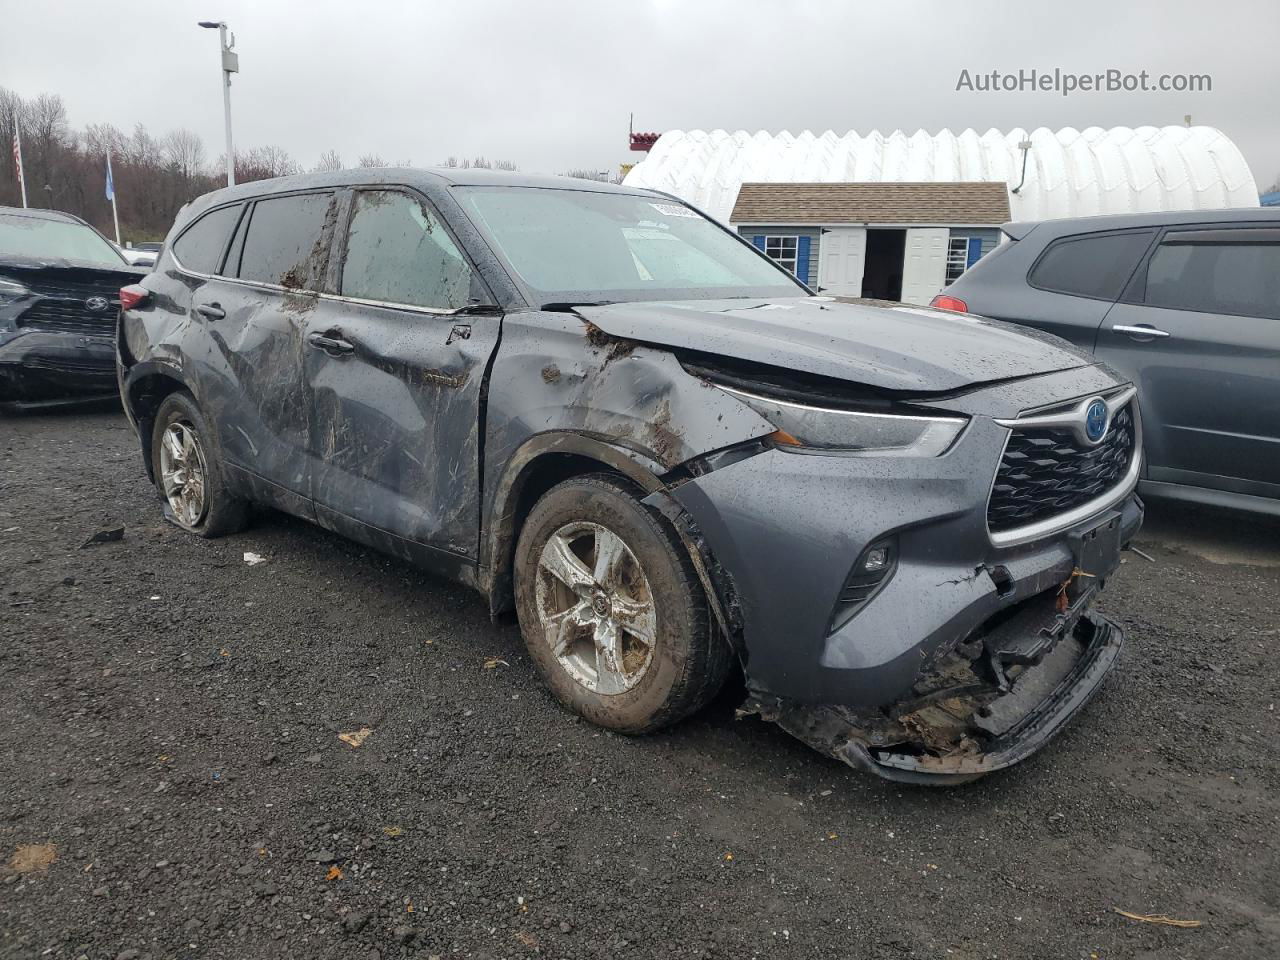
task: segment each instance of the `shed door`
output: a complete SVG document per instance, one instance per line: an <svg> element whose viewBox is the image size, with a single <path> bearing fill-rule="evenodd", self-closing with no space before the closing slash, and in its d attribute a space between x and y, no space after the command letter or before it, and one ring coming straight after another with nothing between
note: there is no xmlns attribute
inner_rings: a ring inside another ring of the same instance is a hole
<svg viewBox="0 0 1280 960"><path fill-rule="evenodd" d="M926 305L945 285L946 257L950 230L946 228L911 228L906 231L906 246L902 290L902 302Z"/></svg>
<svg viewBox="0 0 1280 960"><path fill-rule="evenodd" d="M826 295L857 297L862 296L862 287L866 241L866 230L862 228L832 228L823 230L820 240L818 280L818 292Z"/></svg>

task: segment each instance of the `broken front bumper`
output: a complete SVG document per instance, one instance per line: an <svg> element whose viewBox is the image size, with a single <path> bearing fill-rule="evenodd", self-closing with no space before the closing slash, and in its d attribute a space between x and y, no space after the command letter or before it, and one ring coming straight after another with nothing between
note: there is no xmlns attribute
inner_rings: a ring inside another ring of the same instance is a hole
<svg viewBox="0 0 1280 960"><path fill-rule="evenodd" d="M797 738L851 766L899 782L942 785L962 783L1020 762L1051 740L1096 693L1119 656L1125 634L1115 623L1091 612L1076 621L1069 635L1061 640L1043 660L1024 671L1010 691L994 695L980 686L910 706L910 711L887 715L862 715L846 708L753 698L739 712L773 720Z"/></svg>
<svg viewBox="0 0 1280 960"><path fill-rule="evenodd" d="M0 332L0 404L21 407L116 397L119 393L116 379L114 342L111 336L86 336L81 334L21 329L15 332Z"/></svg>
<svg viewBox="0 0 1280 960"><path fill-rule="evenodd" d="M940 458L891 460L765 451L690 480L672 489L732 589L753 712L775 719L792 733L845 761L894 779L945 782L972 778L1018 761L1044 744L1094 692L1118 653L1122 634L1088 610L1107 576L1118 566L1120 550L1140 527L1144 510L1138 498L1120 489L1113 507L1033 542L997 547L987 529L987 498L1006 433L988 420L976 417L955 448ZM870 593L858 594L853 574L869 546L892 543L893 569Z"/></svg>

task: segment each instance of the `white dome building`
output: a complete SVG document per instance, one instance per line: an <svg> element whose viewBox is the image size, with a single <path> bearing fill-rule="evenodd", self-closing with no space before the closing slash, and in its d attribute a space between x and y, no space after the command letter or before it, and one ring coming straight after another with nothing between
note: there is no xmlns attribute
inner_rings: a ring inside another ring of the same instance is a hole
<svg viewBox="0 0 1280 960"><path fill-rule="evenodd" d="M813 134L677 131L662 133L645 158L628 173L625 184L671 191L721 220L728 220L742 182L938 182L995 181L1016 187L1021 179L1023 153L1019 144L1028 142L1025 184L1010 199L1011 216L1018 221L1107 214L1258 206L1258 192L1254 178L1240 151L1228 137L1211 126L1072 129L999 130L928 133Z"/></svg>
<svg viewBox="0 0 1280 960"><path fill-rule="evenodd" d="M1241 153L1228 137L1212 127L1162 127L989 131L845 134L675 131L662 134L624 180L625 184L669 191L733 227L823 292L924 302L998 242L1000 222L1125 213L1259 206L1257 185ZM1004 186L1004 197L992 194L992 183Z"/></svg>

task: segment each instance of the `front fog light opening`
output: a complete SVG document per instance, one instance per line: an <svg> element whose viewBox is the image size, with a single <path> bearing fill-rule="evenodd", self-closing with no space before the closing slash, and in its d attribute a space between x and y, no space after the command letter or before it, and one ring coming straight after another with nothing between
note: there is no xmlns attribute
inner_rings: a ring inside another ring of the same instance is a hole
<svg viewBox="0 0 1280 960"><path fill-rule="evenodd" d="M833 632L844 626L866 602L870 600L891 578L897 564L897 550L895 538L889 537L871 543L860 554L851 569L841 590L831 620L829 632Z"/></svg>

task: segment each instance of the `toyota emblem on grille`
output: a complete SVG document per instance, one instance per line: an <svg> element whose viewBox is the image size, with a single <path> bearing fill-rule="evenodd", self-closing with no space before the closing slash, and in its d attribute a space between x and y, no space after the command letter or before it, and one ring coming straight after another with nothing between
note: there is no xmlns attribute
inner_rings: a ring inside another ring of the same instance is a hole
<svg viewBox="0 0 1280 960"><path fill-rule="evenodd" d="M1096 398L1089 403L1085 415L1085 433L1089 442L1096 444L1100 442L1107 432L1109 416L1109 412L1106 403L1100 398Z"/></svg>
<svg viewBox="0 0 1280 960"><path fill-rule="evenodd" d="M86 299L85 304L87 310L95 312L101 312L107 310L110 304L108 299L101 296L94 296Z"/></svg>

